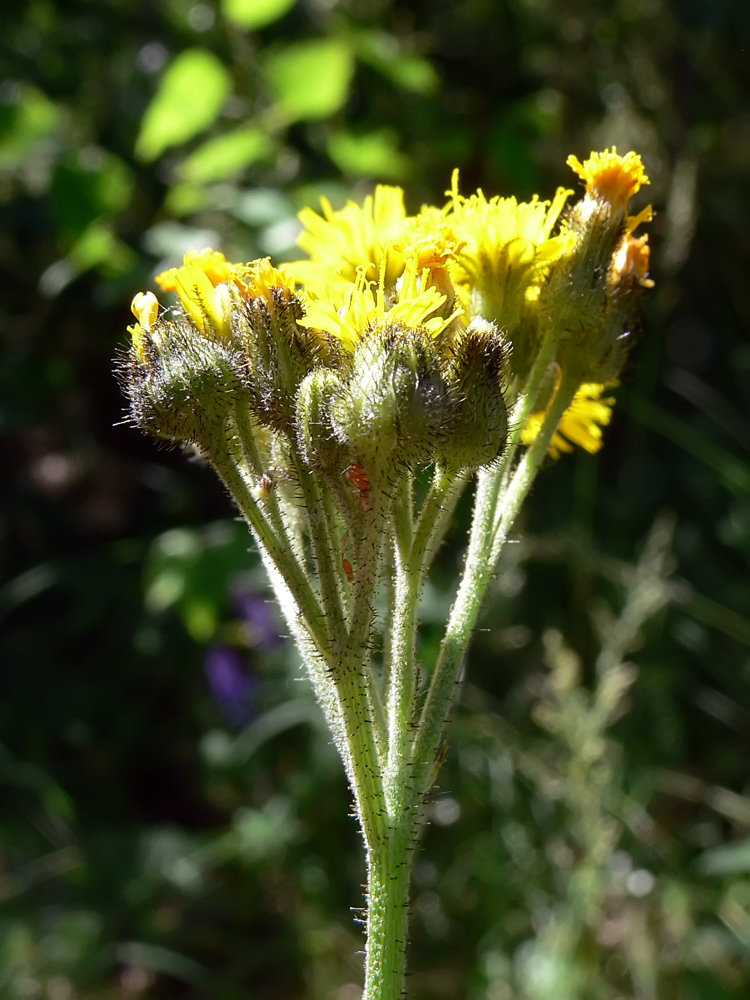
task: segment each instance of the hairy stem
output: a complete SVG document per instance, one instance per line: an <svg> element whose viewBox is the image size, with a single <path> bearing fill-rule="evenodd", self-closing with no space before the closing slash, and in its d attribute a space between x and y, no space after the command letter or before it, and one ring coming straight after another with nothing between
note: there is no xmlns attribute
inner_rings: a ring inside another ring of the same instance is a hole
<svg viewBox="0 0 750 1000"><path fill-rule="evenodd" d="M572 400L580 381L574 373L563 373L538 435L526 452L502 494L498 480L503 473L500 467L480 471L465 569L448 622L427 696L422 710L414 754L414 775L417 785L425 794L433 780L444 730L458 687L465 654L502 546L523 502L528 494L562 416Z"/></svg>
<svg viewBox="0 0 750 1000"><path fill-rule="evenodd" d="M296 560L286 539L278 537L265 519L245 480L226 447L214 449L211 458L212 464L240 509L258 544L284 581L296 604L301 618L316 646L320 655L327 659L330 652L325 620L314 592L306 576Z"/></svg>
<svg viewBox="0 0 750 1000"><path fill-rule="evenodd" d="M414 835L413 825L408 821L389 826L386 840L381 848L370 850L368 856L368 902L364 1000L402 1000L404 987L406 946L407 942L409 896Z"/></svg>

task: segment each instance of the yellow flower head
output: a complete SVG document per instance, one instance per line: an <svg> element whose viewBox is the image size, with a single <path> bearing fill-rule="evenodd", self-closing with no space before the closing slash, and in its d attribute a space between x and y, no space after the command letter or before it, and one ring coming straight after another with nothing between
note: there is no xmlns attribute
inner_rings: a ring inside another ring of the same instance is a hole
<svg viewBox="0 0 750 1000"><path fill-rule="evenodd" d="M516 324L529 292L545 272L546 267L572 247L576 239L568 234L551 237L551 233L571 192L560 187L552 202L542 202L535 196L529 203L519 203L515 197L503 198L496 196L488 200L481 190L467 198L458 193L458 171L453 172L450 211L448 219L461 248L456 254L459 269L464 272L464 279L479 291L489 318L511 328Z"/></svg>
<svg viewBox="0 0 750 1000"><path fill-rule="evenodd" d="M127 328L131 335L133 346L139 359L145 363L148 359L146 344L147 335L150 334L158 318L159 310L159 304L155 295L150 291L145 293L139 292L135 295L131 303L131 309L138 322Z"/></svg>
<svg viewBox="0 0 750 1000"><path fill-rule="evenodd" d="M465 241L459 239L447 218L445 211L431 206L425 206L417 216L407 218L404 222L400 235L393 240L394 247L402 253L405 259L415 260L417 270L446 268L451 260L455 260L458 253L465 245Z"/></svg>
<svg viewBox="0 0 750 1000"><path fill-rule="evenodd" d="M609 287L614 291L629 289L637 284L645 288L654 288L654 281L648 277L649 272L650 248L647 244L648 233L638 238L626 233L614 254L609 275Z"/></svg>
<svg viewBox="0 0 750 1000"><path fill-rule="evenodd" d="M303 209L298 215L305 228L297 243L311 258L285 266L285 270L303 284L340 279L354 283L363 268L366 280L378 282L384 260L386 286L393 285L403 269L403 260L390 242L401 230L406 216L402 188L378 185L373 195L367 195L362 206L350 201L341 210L334 210L326 198L321 198L322 216L310 208Z"/></svg>
<svg viewBox="0 0 750 1000"><path fill-rule="evenodd" d="M298 325L327 332L336 337L349 352L353 351L356 345L372 327L385 322L394 325L399 323L412 328L421 326L434 336L439 335L455 317L455 313L446 318L441 311L447 297L429 283L429 271L425 269L419 271L413 262L408 265L399 283L395 296L387 292L382 271L378 285L373 287L365 268L361 268L354 283L347 285L339 282L328 286L309 287L304 294L305 316L298 321Z"/></svg>
<svg viewBox="0 0 750 1000"><path fill-rule="evenodd" d="M610 423L614 397L601 398L608 386L592 383L584 383L578 390L570 405L563 415L557 430L553 436L549 446L549 453L556 460L562 452L572 452L574 445L578 445L590 453L596 453L603 445L602 428ZM530 416L522 432L522 440L524 444L529 444L537 437L545 417L545 411L539 411Z"/></svg>
<svg viewBox="0 0 750 1000"><path fill-rule="evenodd" d="M155 280L164 291L176 291L187 314L201 333L207 337L218 335L221 339L229 336L232 300L230 286L243 271L240 265L230 264L222 253L207 249L199 252L191 251L185 254L182 267L174 267L156 276Z"/></svg>
<svg viewBox="0 0 750 1000"><path fill-rule="evenodd" d="M222 252L208 248L201 251L190 250L183 257L183 267L196 267L203 271L211 283L215 286L232 280L236 273L238 266L228 262L225 256ZM156 283L165 291L178 291L178 272L182 269L174 267L155 276Z"/></svg>
<svg viewBox="0 0 750 1000"><path fill-rule="evenodd" d="M287 302L295 293L293 280L288 274L272 266L269 258L262 258L242 267L238 266L234 282L242 298L250 300L262 299L273 316L275 312L280 298Z"/></svg>
<svg viewBox="0 0 750 1000"><path fill-rule="evenodd" d="M566 162L581 178L586 184L586 193L594 199L608 203L616 215L625 215L630 199L639 191L641 187L650 183L639 155L632 151L621 157L617 152L616 147L601 153L592 152L590 157L582 163L573 155L569 156Z"/></svg>
<svg viewBox="0 0 750 1000"><path fill-rule="evenodd" d="M433 286L446 297L445 310L453 310L457 294L450 273L458 254L466 244L458 238L447 219L445 210L424 205L419 215L405 219L401 235L393 241L393 246L404 258L404 274L410 273L414 276L427 272L425 278L427 285Z"/></svg>

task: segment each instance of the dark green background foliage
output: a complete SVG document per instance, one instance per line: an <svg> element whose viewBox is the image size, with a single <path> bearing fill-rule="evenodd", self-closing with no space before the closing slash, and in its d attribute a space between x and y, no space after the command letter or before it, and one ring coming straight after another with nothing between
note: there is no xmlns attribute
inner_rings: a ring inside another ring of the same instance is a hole
<svg viewBox="0 0 750 1000"><path fill-rule="evenodd" d="M337 204L383 180L406 185L410 209L441 200L455 165L464 190L550 196L558 184L575 185L564 158L613 145L642 153L652 179L654 278L638 339L602 453L567 456L542 474L524 516L524 542L509 549L477 636L416 872L410 988L417 997L729 1000L750 992L750 290L750 6L743 0L435 0L409 3L396 0L29 0L3 7L0 73L0 329L2 336L2 704L0 708L0 996L12 998L299 998L354 1000L361 974L360 941L349 908L361 905L362 856L342 772L291 647L268 638L263 576L222 490L208 470L125 427L110 360L124 347L131 295L190 246L219 246L235 259L293 255L297 210L325 193ZM662 537L673 527L665 603L627 650L639 673L617 720L596 719L588 693L596 686L597 621L624 606L629 569L658 517ZM425 598L423 646L429 660L459 567L469 499ZM247 678L233 718L212 697L203 663L229 649L239 656ZM581 657L580 683L567 682L554 628ZM251 624L237 612L239 591L250 596ZM588 890L580 881L594 856L597 875Z"/></svg>

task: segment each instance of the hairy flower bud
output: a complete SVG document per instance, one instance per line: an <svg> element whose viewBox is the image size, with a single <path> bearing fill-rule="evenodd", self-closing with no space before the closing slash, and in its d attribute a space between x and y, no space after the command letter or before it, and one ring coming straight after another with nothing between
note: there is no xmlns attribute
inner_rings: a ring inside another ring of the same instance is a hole
<svg viewBox="0 0 750 1000"><path fill-rule="evenodd" d="M340 376L330 369L322 368L309 373L300 386L296 403L297 442L303 459L310 468L325 471L334 471L337 475L350 463L346 449L337 438L332 420L331 409L333 399L341 393L343 387Z"/></svg>
<svg viewBox="0 0 750 1000"><path fill-rule="evenodd" d="M249 282L243 292L245 301L239 332L249 359L248 380L254 413L260 422L286 433L293 433L296 394L305 377L317 367L332 363L337 353L333 338L316 330L307 329L297 324L304 314L302 303L284 278L269 265L266 270L279 277L274 284L265 274L262 281Z"/></svg>
<svg viewBox="0 0 750 1000"><path fill-rule="evenodd" d="M145 432L169 441L193 443L210 452L215 444L223 439L227 416L245 395L242 384L244 363L240 354L229 344L198 335L192 323L185 316L172 320L157 320L146 330L139 322L131 329L133 345L119 373L122 386L130 402L130 414L134 422Z"/></svg>
<svg viewBox="0 0 750 1000"><path fill-rule="evenodd" d="M395 324L376 327L357 344L352 360L351 374L344 389L333 401L332 416L337 436L365 466L375 480L389 472L395 462L410 466L431 461L449 426L451 403L447 385L438 365L433 339L423 330Z"/></svg>
<svg viewBox="0 0 750 1000"><path fill-rule="evenodd" d="M508 345L494 324L477 318L456 340L447 372L447 381L454 401L450 434L439 446L439 459L447 468L456 470L471 469L491 463L502 453L507 436L507 408L503 393L503 377L509 354Z"/></svg>
<svg viewBox="0 0 750 1000"><path fill-rule="evenodd" d="M604 382L616 377L625 361L628 343L622 336L627 294L636 283L643 284L638 278L631 282L613 277L618 270L624 273L638 270L639 277L647 281L647 249L643 268L643 255L637 252L645 244L629 236L635 227L653 216L650 207L635 216L627 216L630 198L649 182L639 155L631 152L621 157L614 149L594 154L583 163L570 156L568 163L586 183L586 194L572 209L567 221L571 231L578 236L576 247L553 273L543 293L540 308L554 315L563 332L557 358L564 369L578 371L582 382ZM630 256L626 244L630 240L637 245Z"/></svg>

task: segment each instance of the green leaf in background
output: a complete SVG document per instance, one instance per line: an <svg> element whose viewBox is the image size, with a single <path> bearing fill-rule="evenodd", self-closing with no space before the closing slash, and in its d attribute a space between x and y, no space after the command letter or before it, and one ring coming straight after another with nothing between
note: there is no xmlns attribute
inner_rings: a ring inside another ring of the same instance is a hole
<svg viewBox="0 0 750 1000"><path fill-rule="evenodd" d="M410 160L397 149L398 136L395 132L386 129L361 135L356 135L342 131L335 132L330 138L327 146L328 154L342 172L358 176L364 176L380 180L403 180L410 170Z"/></svg>
<svg viewBox="0 0 750 1000"><path fill-rule="evenodd" d="M272 147L269 135L258 128L243 128L209 140L192 153L182 165L180 172L184 180L197 184L209 183L230 178L238 173L250 164L268 155Z"/></svg>
<svg viewBox="0 0 750 1000"><path fill-rule="evenodd" d="M35 88L18 84L4 102L0 106L0 169L8 169L20 165L38 142L54 130L59 120L59 112L56 106L42 93Z"/></svg>
<svg viewBox="0 0 750 1000"><path fill-rule="evenodd" d="M219 522L198 530L185 528L168 531L154 541L147 560L145 602L147 609L153 614L159 614L172 607L177 611L191 637L197 642L205 642L211 639L215 632L227 599L227 580L248 569L247 538L244 527L232 522Z"/></svg>
<svg viewBox="0 0 750 1000"><path fill-rule="evenodd" d="M222 12L229 19L241 27L250 30L259 29L276 21L289 11L295 4L297 0L222 0Z"/></svg>
<svg viewBox="0 0 750 1000"><path fill-rule="evenodd" d="M54 215L62 236L66 242L72 242L97 219L114 215L124 209L130 201L133 187L133 172L120 158L98 147L86 147L76 155L68 155L58 162L52 175L51 192Z"/></svg>
<svg viewBox="0 0 750 1000"><path fill-rule="evenodd" d="M194 213L205 208L208 202L207 189L200 185L186 182L173 185L168 191L164 201L164 208L171 215L178 217Z"/></svg>
<svg viewBox="0 0 750 1000"><path fill-rule="evenodd" d="M439 78L432 64L423 56L401 52L398 39L386 32L371 30L358 32L353 38L357 56L388 79L400 89L423 95L429 95L435 91L439 83Z"/></svg>
<svg viewBox="0 0 750 1000"><path fill-rule="evenodd" d="M136 156L145 161L153 161L168 147L184 142L206 129L216 119L231 89L230 75L218 58L208 51L192 48L177 56L163 75L156 93L145 113L136 143Z"/></svg>
<svg viewBox="0 0 750 1000"><path fill-rule="evenodd" d="M324 118L338 111L346 102L354 66L352 53L348 45L337 39L320 39L291 45L272 56L267 63L267 70L272 92L283 115L289 121Z"/></svg>
<svg viewBox="0 0 750 1000"><path fill-rule="evenodd" d="M698 867L702 874L713 876L725 876L733 874L750 872L750 839L746 838L729 844L723 844L707 851L698 859Z"/></svg>
<svg viewBox="0 0 750 1000"><path fill-rule="evenodd" d="M102 221L97 221L87 228L71 249L69 258L81 273L93 268L97 268L110 277L123 273L135 264L137 258L134 252L120 240L108 225Z"/></svg>

